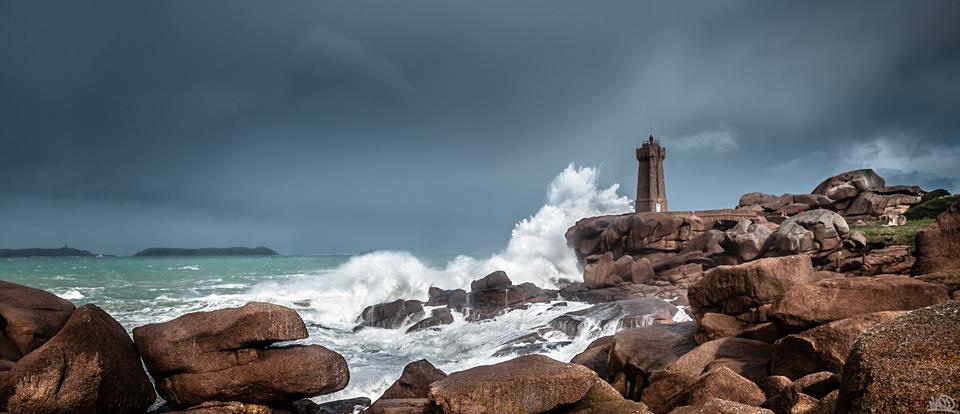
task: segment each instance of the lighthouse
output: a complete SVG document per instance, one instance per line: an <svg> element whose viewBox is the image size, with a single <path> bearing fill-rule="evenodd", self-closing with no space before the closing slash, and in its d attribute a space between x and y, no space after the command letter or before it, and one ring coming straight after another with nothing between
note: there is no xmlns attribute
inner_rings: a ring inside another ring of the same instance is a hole
<svg viewBox="0 0 960 414"><path fill-rule="evenodd" d="M667 212L667 203L663 167L663 161L666 156L666 149L656 141L651 131L648 140L641 147L636 149L636 156L639 164L638 169L637 195L635 208L635 212Z"/></svg>

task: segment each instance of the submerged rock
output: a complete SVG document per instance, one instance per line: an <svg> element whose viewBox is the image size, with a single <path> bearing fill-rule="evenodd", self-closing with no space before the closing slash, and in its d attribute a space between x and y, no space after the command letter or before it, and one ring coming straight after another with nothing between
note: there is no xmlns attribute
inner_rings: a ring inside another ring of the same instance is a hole
<svg viewBox="0 0 960 414"><path fill-rule="evenodd" d="M567 313L552 320L547 324L552 328L562 332L571 337L575 337L587 331L592 332L602 331L612 324L617 324L616 331L650 325L658 323L673 323L673 317L678 311L677 307L659 298L637 298L600 304L584 309Z"/></svg>

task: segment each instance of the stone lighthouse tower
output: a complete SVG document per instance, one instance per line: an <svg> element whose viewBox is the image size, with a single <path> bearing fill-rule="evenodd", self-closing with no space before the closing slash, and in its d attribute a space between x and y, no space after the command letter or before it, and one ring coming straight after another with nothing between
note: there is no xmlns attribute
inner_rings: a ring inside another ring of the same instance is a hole
<svg viewBox="0 0 960 414"><path fill-rule="evenodd" d="M666 155L666 150L655 140L652 131L647 141L641 147L636 149L636 156L639 163L636 203L636 212L656 212L667 211L667 202L664 178L663 161Z"/></svg>

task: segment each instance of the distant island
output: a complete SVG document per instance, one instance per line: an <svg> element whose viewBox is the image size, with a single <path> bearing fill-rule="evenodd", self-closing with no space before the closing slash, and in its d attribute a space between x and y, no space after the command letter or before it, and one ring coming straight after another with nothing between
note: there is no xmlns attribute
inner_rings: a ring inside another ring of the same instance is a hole
<svg viewBox="0 0 960 414"><path fill-rule="evenodd" d="M215 248L198 248L194 249L184 248L149 248L136 253L133 257L153 257L176 256L275 256L280 254L269 248L260 246L255 248L241 247Z"/></svg>
<svg viewBox="0 0 960 414"><path fill-rule="evenodd" d="M93 257L97 255L85 250L66 247L59 248L36 248L14 249L0 249L0 258L13 258L36 257Z"/></svg>

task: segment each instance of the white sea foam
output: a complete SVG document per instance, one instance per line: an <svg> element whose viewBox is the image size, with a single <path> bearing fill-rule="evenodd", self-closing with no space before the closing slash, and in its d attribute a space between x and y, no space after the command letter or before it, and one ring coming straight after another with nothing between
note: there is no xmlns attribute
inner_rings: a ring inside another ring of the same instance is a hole
<svg viewBox="0 0 960 414"><path fill-rule="evenodd" d="M496 270L504 270L515 283L532 282L542 287L553 288L561 278L575 280L581 277L573 251L566 246L564 232L580 218L606 214L618 214L631 211L631 203L628 198L617 194L618 183L606 188L598 187L598 170L590 167L576 167L570 164L550 183L545 204L538 212L516 224L506 249L483 260L463 255L452 260L442 269L431 268L411 253L399 251L380 251L354 257L334 270L300 278L261 284L251 292L257 299L289 304L310 302L313 315L320 324L351 323L365 306L399 298L426 299L427 288L435 286L447 289L468 287L470 281Z"/></svg>
<svg viewBox="0 0 960 414"><path fill-rule="evenodd" d="M77 300L82 299L85 297L82 293L75 289L70 289L65 291L59 292L54 292L55 295L63 299L70 300Z"/></svg>

